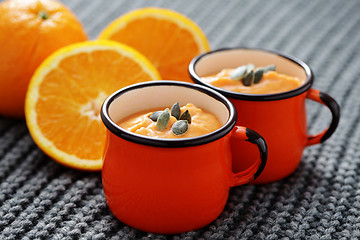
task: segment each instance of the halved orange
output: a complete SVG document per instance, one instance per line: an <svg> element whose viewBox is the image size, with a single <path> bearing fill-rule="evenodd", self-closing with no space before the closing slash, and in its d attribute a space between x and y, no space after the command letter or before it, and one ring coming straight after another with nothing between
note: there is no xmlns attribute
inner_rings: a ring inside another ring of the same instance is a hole
<svg viewBox="0 0 360 240"><path fill-rule="evenodd" d="M192 58L199 54L210 50L209 44L205 35L198 25L188 18L181 14L171 10L166 9L149 7L135 10L121 16L108 25L99 35L99 39L108 39L120 42L130 46L136 49L147 57L159 71L163 79L172 80L178 80L191 82L188 72L188 66Z"/></svg>
<svg viewBox="0 0 360 240"><path fill-rule="evenodd" d="M60 163L74 168L86 170L100 170L102 166L102 156L106 138L106 130L101 121L99 114L102 103L108 95L125 86L135 83L160 79L160 75L151 63L141 54L126 45L110 41L99 40L70 45L59 50L48 57L39 67L31 79L26 97L25 110L27 125L31 135L38 146L48 155Z"/></svg>

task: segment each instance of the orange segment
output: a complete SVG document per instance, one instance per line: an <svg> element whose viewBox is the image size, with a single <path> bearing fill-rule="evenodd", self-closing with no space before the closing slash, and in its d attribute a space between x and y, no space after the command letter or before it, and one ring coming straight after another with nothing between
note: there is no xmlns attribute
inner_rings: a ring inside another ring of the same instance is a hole
<svg viewBox="0 0 360 240"><path fill-rule="evenodd" d="M210 50L208 42L206 37L200 28L192 21L188 18L178 13L171 10L158 8L143 8L128 13L115 20L107 26L99 36L100 39L108 39L117 41L128 45L136 49L147 57L159 71L163 79L174 80L191 81L188 74L188 66L192 58L199 54Z"/></svg>
<svg viewBox="0 0 360 240"><path fill-rule="evenodd" d="M114 42L102 40L71 45L54 53L41 64L31 80L27 94L25 108L27 125L34 140L41 149L51 157L62 164L79 169L90 170L101 170L102 162L101 158L105 144L106 130L100 119L100 109L105 98L115 91L125 86L135 83L160 79L158 72L145 57L130 47Z"/></svg>

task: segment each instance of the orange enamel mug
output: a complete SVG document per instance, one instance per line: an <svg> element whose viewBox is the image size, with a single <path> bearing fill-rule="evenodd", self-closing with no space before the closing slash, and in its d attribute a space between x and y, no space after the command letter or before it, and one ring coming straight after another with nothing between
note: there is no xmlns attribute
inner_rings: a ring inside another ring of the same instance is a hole
<svg viewBox="0 0 360 240"><path fill-rule="evenodd" d="M245 127L235 126L237 117L236 110L232 103L215 91L202 86L184 82L166 81L151 81L128 86L114 93L104 101L101 111L101 118L107 129L107 143L103 158L102 179L104 192L106 201L111 211L119 220L128 225L143 231L165 234L180 233L201 228L216 219L221 213L227 201L229 188L249 183L259 176L264 168L267 158L267 148L266 143L260 135ZM222 124L222 127L208 134L192 138L164 139L147 137L127 131L119 127L116 123L128 116L138 112L156 108L165 108L171 106L175 102L179 102L180 106L191 103L216 115ZM256 161L246 169L238 173L234 174L231 169L231 152L230 141L231 137L250 142L257 146Z"/></svg>
<svg viewBox="0 0 360 240"><path fill-rule="evenodd" d="M284 178L291 174L298 166L301 160L303 151L305 147L323 142L331 136L337 127L340 115L339 105L332 97L318 90L311 88L314 80L314 74L308 65L297 58L278 52L261 49L245 48L226 48L205 53L194 58L189 65L189 73L194 82L213 89L225 96L235 105L238 115L237 124L249 127L263 136L268 146L268 160L262 175L253 183L267 183L276 181ZM216 73L225 68L233 68L250 63L259 66L275 65L278 72L284 74L297 77L304 80L304 84L294 90L273 94L247 94L228 91L211 85L202 81L201 77ZM329 128L316 135L309 135L307 131L306 110L305 102L306 98L324 105L329 108L332 114L332 118ZM241 171L255 160L250 155L254 151L250 145L232 140L234 157L233 164L233 172ZM243 158L236 158L239 154Z"/></svg>

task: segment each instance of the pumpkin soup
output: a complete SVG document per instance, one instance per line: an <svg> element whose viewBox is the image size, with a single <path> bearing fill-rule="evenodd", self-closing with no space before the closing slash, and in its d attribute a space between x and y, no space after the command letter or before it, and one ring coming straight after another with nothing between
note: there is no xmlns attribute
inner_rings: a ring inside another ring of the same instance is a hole
<svg viewBox="0 0 360 240"><path fill-rule="evenodd" d="M284 92L297 88L305 82L301 79L276 72L274 65L263 67L255 68L253 64L247 64L234 69L225 69L215 74L203 77L202 78L203 81L217 87L230 91L243 93L250 94L270 94Z"/></svg>
<svg viewBox="0 0 360 240"><path fill-rule="evenodd" d="M150 137L159 138L188 138L200 136L212 132L221 127L221 124L215 115L200 108L190 103L180 108L178 103L175 103L171 108L171 112L168 107L164 110L159 110L136 113L124 119L117 124L124 129L134 133Z"/></svg>

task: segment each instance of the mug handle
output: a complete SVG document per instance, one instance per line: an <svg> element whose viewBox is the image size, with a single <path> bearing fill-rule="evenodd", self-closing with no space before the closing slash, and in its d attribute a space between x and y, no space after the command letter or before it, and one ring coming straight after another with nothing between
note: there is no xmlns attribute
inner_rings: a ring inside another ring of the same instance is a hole
<svg viewBox="0 0 360 240"><path fill-rule="evenodd" d="M318 134L309 136L307 142L307 146L316 144L324 142L326 140L333 134L337 127L339 122L340 114L340 108L338 104L332 97L327 94L315 89L309 89L307 93L306 98L317 102L322 104L326 106L330 109L332 115L332 119L330 125L327 129L322 132Z"/></svg>
<svg viewBox="0 0 360 240"><path fill-rule="evenodd" d="M260 153L260 157L247 169L237 173L233 173L232 186L230 187L246 184L255 180L261 174L265 167L267 159L268 154L268 150L266 142L262 136L253 130L245 127L239 126L235 126L231 136L235 138L240 140L247 141L253 144L256 144L258 148Z"/></svg>

